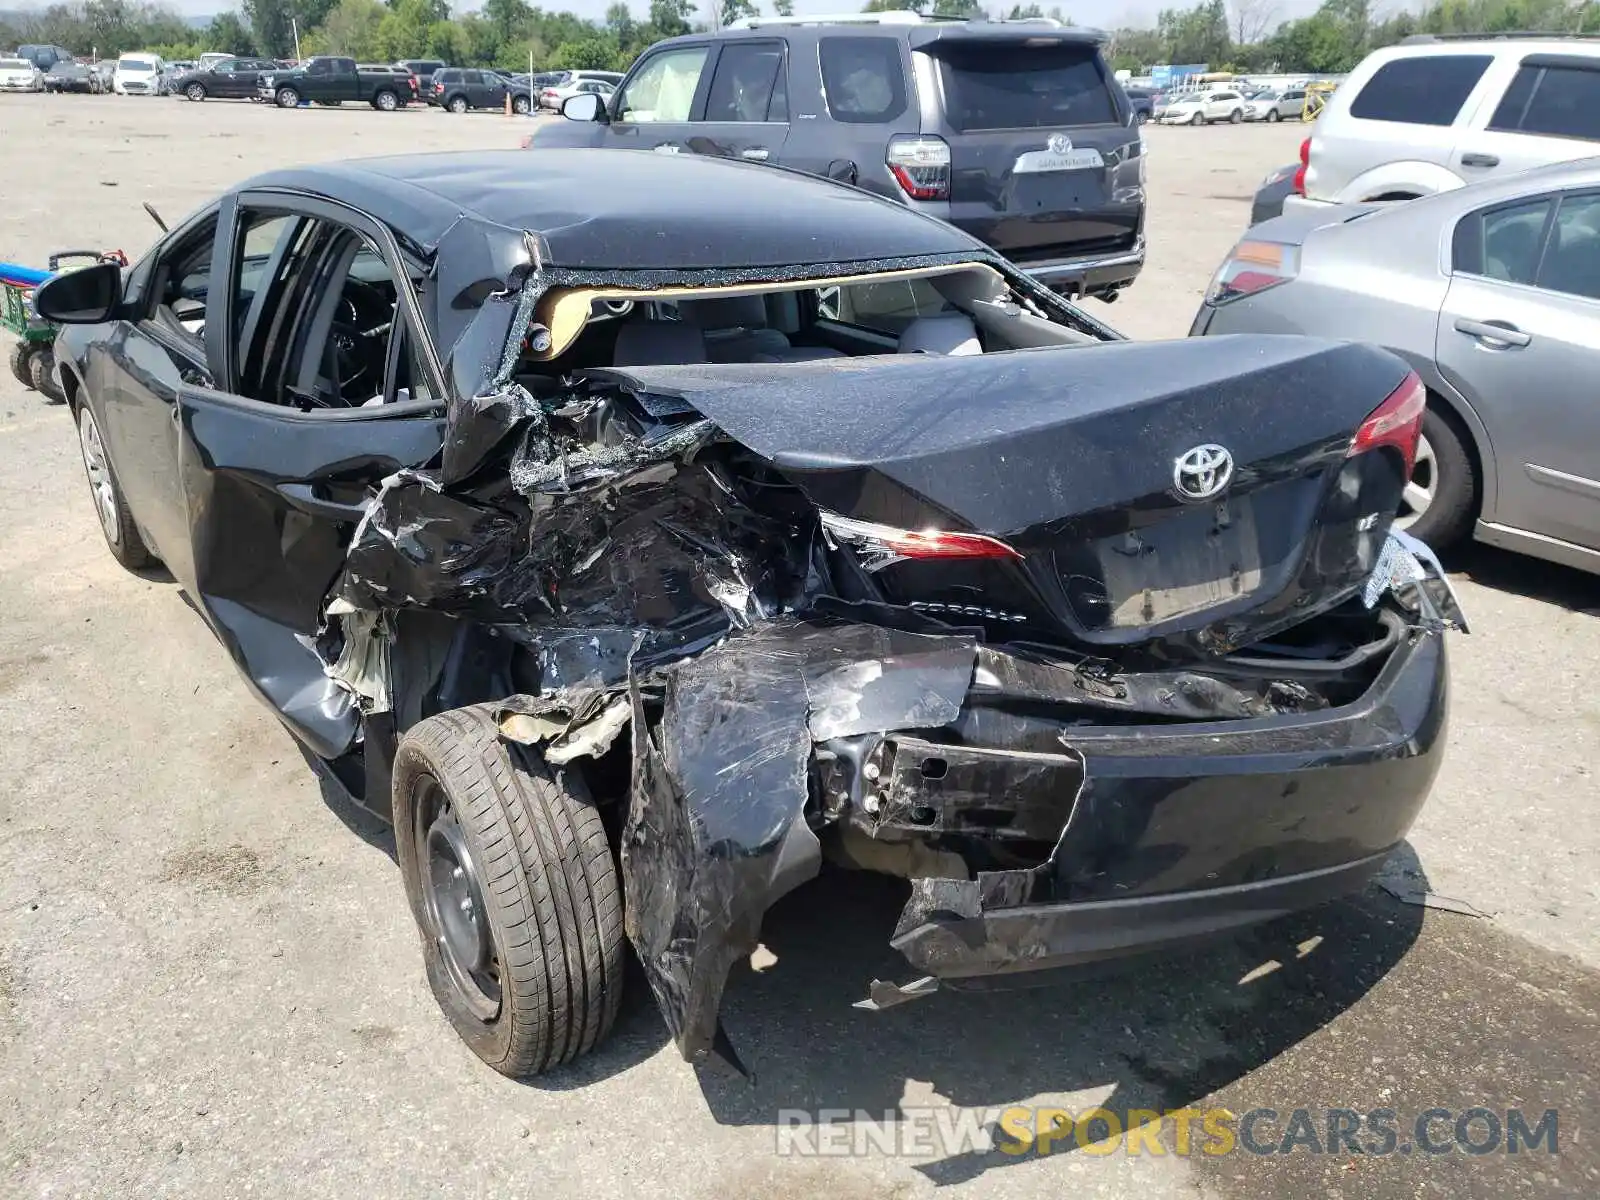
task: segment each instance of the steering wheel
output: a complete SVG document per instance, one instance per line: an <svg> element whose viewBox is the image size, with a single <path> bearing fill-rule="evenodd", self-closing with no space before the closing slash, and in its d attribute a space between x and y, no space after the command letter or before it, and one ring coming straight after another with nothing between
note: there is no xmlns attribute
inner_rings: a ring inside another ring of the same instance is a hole
<svg viewBox="0 0 1600 1200"><path fill-rule="evenodd" d="M342 397L373 389L380 382L387 340L394 318L394 306L381 288L363 281L351 279L346 281L335 317L331 324L329 340L330 373Z"/></svg>

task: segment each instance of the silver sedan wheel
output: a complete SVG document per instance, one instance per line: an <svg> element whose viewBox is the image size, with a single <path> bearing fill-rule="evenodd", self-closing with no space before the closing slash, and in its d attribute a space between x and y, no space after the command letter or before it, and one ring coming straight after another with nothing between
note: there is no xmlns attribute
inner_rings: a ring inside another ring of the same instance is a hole
<svg viewBox="0 0 1600 1200"><path fill-rule="evenodd" d="M82 455L94 503L107 540L113 545L120 543L120 526L116 493L98 427L87 404L80 408L78 420Z"/></svg>
<svg viewBox="0 0 1600 1200"><path fill-rule="evenodd" d="M1395 526L1402 530L1410 529L1428 510L1435 498L1438 486L1438 474L1437 461L1430 443L1425 436L1419 439L1415 462L1411 477L1404 488L1402 502Z"/></svg>

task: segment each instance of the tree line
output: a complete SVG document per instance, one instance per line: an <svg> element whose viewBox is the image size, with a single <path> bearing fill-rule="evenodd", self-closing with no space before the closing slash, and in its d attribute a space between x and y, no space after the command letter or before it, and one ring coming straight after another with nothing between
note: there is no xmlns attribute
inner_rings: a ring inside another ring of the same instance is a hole
<svg viewBox="0 0 1600 1200"><path fill-rule="evenodd" d="M763 11L754 0L683 0L650 0L642 21L620 0L598 21L533 6L525 0L484 0L480 10L453 16L448 0L242 0L241 11L220 13L208 26L196 29L170 8L143 0L76 0L35 11L0 13L0 47L32 42L61 45L77 54L109 57L144 49L171 59L190 59L205 51L287 58L299 54L333 53L373 62L428 57L460 65L547 69L625 69L642 50L659 39L726 24ZM1420 11L1376 16L1371 0L1327 0L1309 17L1280 23L1277 0L1202 0L1190 9L1162 9L1154 29L1118 29L1111 32L1106 54L1114 66L1142 73L1154 64L1208 63L1213 70L1338 74L1349 70L1368 52L1418 33L1468 33L1531 30L1600 33L1600 0L1435 0ZM1051 17L1071 23L1063 8L1016 4L985 7L980 0L866 0L865 11L908 8L944 16ZM764 0L766 12L789 16L793 0Z"/></svg>
<svg viewBox="0 0 1600 1200"><path fill-rule="evenodd" d="M1215 71L1304 73L1312 76L1348 73L1368 53L1418 34L1463 34L1534 31L1570 33L1600 32L1600 0L1435 0L1417 12L1396 11L1384 5L1385 16L1378 17L1370 0L1326 0L1308 17L1279 23L1278 0L1203 0L1190 9L1162 9L1154 29L1118 29L1111 33L1107 53L1114 66L1140 73L1157 64L1207 64Z"/></svg>

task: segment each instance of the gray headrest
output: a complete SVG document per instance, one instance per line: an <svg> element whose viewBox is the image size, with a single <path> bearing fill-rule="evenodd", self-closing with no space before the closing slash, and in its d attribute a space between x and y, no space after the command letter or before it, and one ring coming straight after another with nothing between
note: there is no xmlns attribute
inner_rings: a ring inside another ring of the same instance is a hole
<svg viewBox="0 0 1600 1200"><path fill-rule="evenodd" d="M765 302L759 294L745 296L706 298L680 301L677 306L680 316L706 330L717 330L735 328L764 328L768 323Z"/></svg>
<svg viewBox="0 0 1600 1200"><path fill-rule="evenodd" d="M613 356L613 366L698 364L708 362L703 333L698 326L682 322L650 321L630 321L619 329Z"/></svg>
<svg viewBox="0 0 1600 1200"><path fill-rule="evenodd" d="M914 319L899 337L897 349L899 353L927 353L943 355L963 355L982 354L982 349L974 322L963 313L953 312Z"/></svg>

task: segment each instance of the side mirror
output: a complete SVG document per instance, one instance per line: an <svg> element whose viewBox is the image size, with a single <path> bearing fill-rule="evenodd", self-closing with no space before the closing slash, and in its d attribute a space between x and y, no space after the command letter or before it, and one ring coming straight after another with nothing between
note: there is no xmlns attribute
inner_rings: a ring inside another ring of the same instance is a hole
<svg viewBox="0 0 1600 1200"><path fill-rule="evenodd" d="M602 97L593 93L578 93L564 100L561 110L563 116L570 120L582 122L593 122L601 119L604 108Z"/></svg>
<svg viewBox="0 0 1600 1200"><path fill-rule="evenodd" d="M111 320L122 303L122 268L116 262L103 262L52 277L36 290L33 300L34 311L43 319L63 324L95 324Z"/></svg>

